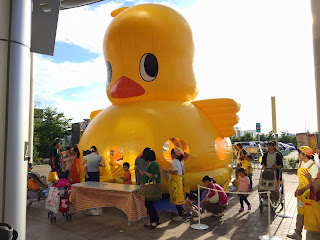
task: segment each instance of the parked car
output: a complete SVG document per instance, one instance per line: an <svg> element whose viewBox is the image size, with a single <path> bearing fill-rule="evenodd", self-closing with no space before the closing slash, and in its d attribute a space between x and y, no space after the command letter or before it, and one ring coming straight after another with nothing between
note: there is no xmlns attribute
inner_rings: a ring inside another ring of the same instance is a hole
<svg viewBox="0 0 320 240"><path fill-rule="evenodd" d="M257 147L257 146L256 142L251 141L249 142L238 142L242 144L244 148L249 148L247 147L252 148Z"/></svg>
<svg viewBox="0 0 320 240"><path fill-rule="evenodd" d="M289 146L281 142L278 142L278 150L283 154L281 155L285 156L289 154L291 150L290 150Z"/></svg>
<svg viewBox="0 0 320 240"><path fill-rule="evenodd" d="M291 143L285 143L288 145L292 147L294 149L292 150L296 150L295 146Z"/></svg>
<svg viewBox="0 0 320 240"><path fill-rule="evenodd" d="M290 150L290 152L296 150L294 146L293 148L292 146L285 143L282 144L286 147L286 148Z"/></svg>

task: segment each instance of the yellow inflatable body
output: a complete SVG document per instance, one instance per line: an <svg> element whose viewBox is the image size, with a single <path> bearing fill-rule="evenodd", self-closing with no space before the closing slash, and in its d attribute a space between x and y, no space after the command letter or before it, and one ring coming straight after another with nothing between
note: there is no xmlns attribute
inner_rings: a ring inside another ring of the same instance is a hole
<svg viewBox="0 0 320 240"><path fill-rule="evenodd" d="M104 41L104 52L108 70L107 95L113 104L104 110L92 112L90 116L92 120L82 136L79 146L80 150L89 149L93 144L97 147L106 164L101 180L110 181L114 178L110 162L110 149L115 146L120 147L123 154L123 160L118 168L122 168L123 162L129 162L132 176L134 176L134 161L146 146L154 149L160 168L171 169L171 159L163 155L163 146L169 140L175 138L183 140L187 145L188 157L185 161L185 185L195 191L203 176L208 175L212 176L220 185L224 185L230 178L232 170L229 165L232 161L233 156L231 143L229 137L234 134L234 126L238 121L237 113L241 107L231 99L216 99L193 101L197 94L198 90L192 67L194 49L191 30L188 24L182 16L174 10L166 6L155 4L142 4L133 7L116 10L111 15L115 17L106 31ZM169 189L168 183L162 179L163 192L167 193Z"/></svg>

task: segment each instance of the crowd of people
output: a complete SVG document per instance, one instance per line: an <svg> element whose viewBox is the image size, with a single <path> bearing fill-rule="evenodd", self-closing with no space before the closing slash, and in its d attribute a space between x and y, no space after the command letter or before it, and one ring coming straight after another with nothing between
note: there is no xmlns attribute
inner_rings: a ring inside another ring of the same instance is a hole
<svg viewBox="0 0 320 240"><path fill-rule="evenodd" d="M77 146L71 147L67 147L63 155L60 150L61 148L59 143L55 141L51 154L51 163L52 171L56 171L60 178L66 178L75 183L80 182L79 173L82 168L85 175L85 181L94 181L99 182L100 173L99 167L105 167L105 164L96 147L92 146L89 150L83 151L83 159L80 163L80 153ZM318 166L313 160L313 152L310 147L303 146L298 149L300 162L298 170L299 185L295 193L298 205L298 213L296 223L296 231L292 234L286 236L293 239L302 239L301 233L306 221L306 217L303 210L305 199L311 199L318 203L320 210L320 175ZM185 221L187 213L193 216L206 212L210 212L217 217L221 217L227 208L229 202L228 195L220 185L216 183L215 179L209 176L204 176L202 181L206 188L207 188L201 196L200 209L194 204L198 199L197 193L190 193L184 200L174 204L178 213L173 219L175 221ZM244 212L244 201L247 205L248 211L251 211L251 205L248 199L248 195L251 190L253 185L252 180L252 156L246 152L241 143L235 143L235 154L237 158L237 164L235 169L236 185L235 193L236 191L239 197L240 207L239 212ZM156 160L155 152L147 146L140 155L136 158L134 167L137 185L149 183L151 180L157 183L161 183L161 173L159 165ZM283 167L283 155L277 150L275 141L267 142L267 147L268 151L263 155L261 163L262 169L275 169L277 181L282 181L281 170ZM181 186L178 186L183 194L184 176L185 170L184 163L185 155L183 150L178 147L171 148L172 169L162 169L163 174L177 175L181 180ZM160 221L153 201L145 200L145 206L147 210L150 222L143 226L153 229L159 225ZM122 179L124 184L132 184L130 169L130 164L127 162L122 163L123 171L123 175ZM307 230L307 240L320 239L320 232Z"/></svg>

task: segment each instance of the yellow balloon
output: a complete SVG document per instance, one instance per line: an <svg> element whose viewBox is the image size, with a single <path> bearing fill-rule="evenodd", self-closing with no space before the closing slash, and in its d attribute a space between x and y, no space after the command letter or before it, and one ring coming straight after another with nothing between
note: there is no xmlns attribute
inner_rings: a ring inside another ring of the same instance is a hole
<svg viewBox="0 0 320 240"><path fill-rule="evenodd" d="M184 18L176 11L166 6L155 4L141 4L113 12L114 18L105 33L103 48L108 71L106 92L113 105L103 110L94 111L90 116L92 121L85 131L79 144L81 150L89 148L94 145L98 148L99 153L104 159L106 166L102 173L101 179L105 181L117 181L110 164L110 149L115 146L121 148L123 155L123 162L129 162L132 176L134 179L134 161L145 147L151 147L155 152L160 168L171 169L170 153L163 155L163 146L166 141L175 138L184 141L188 146L184 149L189 155L185 162L185 185L192 190L196 190L197 186L205 175L210 175L222 186L229 180L232 172L230 165L233 158L232 146L229 137L235 134L234 126L239 120L237 114L241 106L231 99L213 99L197 101L193 101L199 91L194 75L192 66L194 51L193 39L190 27ZM169 189L168 183L162 178L163 193L167 193Z"/></svg>

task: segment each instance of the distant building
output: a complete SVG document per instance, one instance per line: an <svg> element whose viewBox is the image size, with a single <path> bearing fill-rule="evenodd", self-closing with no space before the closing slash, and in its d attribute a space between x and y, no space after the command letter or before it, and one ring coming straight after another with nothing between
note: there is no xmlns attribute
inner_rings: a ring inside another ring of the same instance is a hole
<svg viewBox="0 0 320 240"><path fill-rule="evenodd" d="M256 130L242 130L238 127L235 127L236 132L234 136L232 137L238 138L243 136L248 133L254 138L258 135L257 134Z"/></svg>
<svg viewBox="0 0 320 240"><path fill-rule="evenodd" d="M72 126L71 143L72 146L78 144L80 140L81 136L82 138L83 133L87 127L90 123L91 122L90 119L84 119L84 122L73 123Z"/></svg>

